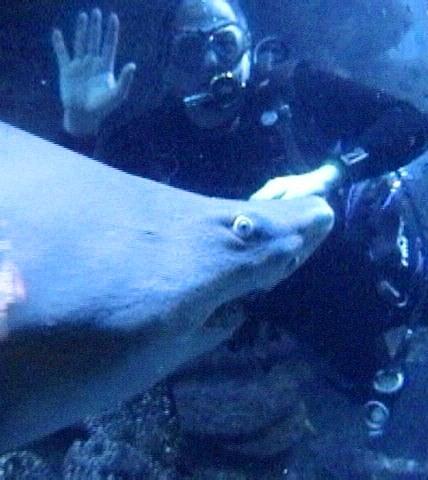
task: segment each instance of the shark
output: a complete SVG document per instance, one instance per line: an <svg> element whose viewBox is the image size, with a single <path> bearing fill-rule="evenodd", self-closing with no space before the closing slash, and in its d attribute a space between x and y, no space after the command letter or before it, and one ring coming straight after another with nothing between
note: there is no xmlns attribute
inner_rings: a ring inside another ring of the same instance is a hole
<svg viewBox="0 0 428 480"><path fill-rule="evenodd" d="M296 271L326 238L334 222L334 212L323 198L312 196L288 200L232 200L208 197L128 174L81 155L0 121L0 453L16 449L75 423L85 416L114 408L120 402L145 391L185 363L210 350L229 337L239 325L238 316L227 309L253 292L269 290Z"/></svg>

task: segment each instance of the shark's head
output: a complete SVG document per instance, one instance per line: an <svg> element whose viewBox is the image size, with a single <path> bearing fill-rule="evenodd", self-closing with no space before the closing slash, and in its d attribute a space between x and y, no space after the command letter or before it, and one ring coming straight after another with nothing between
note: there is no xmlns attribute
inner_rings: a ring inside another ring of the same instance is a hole
<svg viewBox="0 0 428 480"><path fill-rule="evenodd" d="M206 197L132 176L90 160L6 125L1 125L8 140L0 182L0 200L8 226L7 234L14 246L14 259L26 282L28 300L11 326L12 330L46 323L54 325L83 316L91 319L100 318L101 325L125 330L172 316L176 320L183 307L198 319L208 315L220 306L258 290L268 290L293 273L312 253L332 229L334 213L324 199L314 196L285 200L260 200L240 201ZM26 155L27 150L34 152L32 158Z"/></svg>
<svg viewBox="0 0 428 480"><path fill-rule="evenodd" d="M330 232L334 221L333 211L325 200L317 196L311 196L288 200L238 201L204 197L168 188L151 206L150 215L144 214L145 231L130 231L129 236L122 231L118 237L121 250L128 244L133 253L125 251L127 258L132 258L132 272L126 270L127 278L121 284L126 290L119 289L119 302L111 315L106 320L109 324L123 329L136 327L144 317L157 330L157 323L160 318L174 335L190 331L202 325L208 317L220 307L257 291L268 290L287 278L310 256ZM103 248L108 252L116 252L114 260L124 265L116 245L111 244ZM112 264L108 272L99 277L104 279L113 274L117 278L121 277L118 266ZM103 285L99 279L95 284Z"/></svg>
<svg viewBox="0 0 428 480"><path fill-rule="evenodd" d="M0 233L11 243L7 255L19 272L26 291L25 301L8 308L0 351L0 376L2 383L0 426L0 451L11 449L78 421L83 415L98 412L149 388L187 361L209 350L225 339L238 324L230 319L216 328L204 328L218 308L254 291L270 289L293 273L326 237L333 224L333 212L322 198L310 197L291 200L239 201L205 197L125 174L0 123L2 174L0 178Z"/></svg>
<svg viewBox="0 0 428 480"><path fill-rule="evenodd" d="M194 310L196 305L210 313L220 306L256 291L271 289L281 281L289 277L317 248L327 236L333 226L334 216L333 211L324 199L315 196L289 200L253 201L246 202L226 201L217 204L222 208L212 209L213 215L206 215L207 210L203 208L204 215L200 217L194 216L182 222L188 222L189 237L184 250L173 252L168 261L183 272L181 276L175 272L175 286L187 291L186 304ZM191 276L185 274L186 270L192 272Z"/></svg>

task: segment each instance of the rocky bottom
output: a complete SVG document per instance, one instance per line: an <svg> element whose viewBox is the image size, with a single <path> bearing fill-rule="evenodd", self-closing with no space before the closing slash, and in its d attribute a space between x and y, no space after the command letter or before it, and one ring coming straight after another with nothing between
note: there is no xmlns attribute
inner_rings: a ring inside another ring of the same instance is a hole
<svg viewBox="0 0 428 480"><path fill-rule="evenodd" d="M420 480L428 478L428 462L422 452L428 451L428 441L425 434L428 427L428 412L425 406L425 397L428 385L425 373L428 354L428 329L423 328L415 337L407 363L409 385L395 403L390 424L383 439L368 440L361 407L333 388L315 365L289 337L282 337L270 341L268 349L260 349L257 342L237 349L225 344L146 393L123 404L115 412L87 418L79 425L52 436L26 450L8 453L0 457L0 480L288 480Z"/></svg>

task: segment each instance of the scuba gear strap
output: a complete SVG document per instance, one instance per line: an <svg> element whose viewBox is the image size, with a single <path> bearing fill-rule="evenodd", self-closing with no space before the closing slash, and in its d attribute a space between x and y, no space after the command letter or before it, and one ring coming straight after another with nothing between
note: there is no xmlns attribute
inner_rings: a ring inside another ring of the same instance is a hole
<svg viewBox="0 0 428 480"><path fill-rule="evenodd" d="M422 318L428 298L428 275L426 261L427 239L420 214L412 194L412 187L415 187L415 178L405 168L373 181L365 182L373 189L369 192L372 203L369 224L378 226L368 243L370 260L377 266L378 276L376 280L377 292L384 302L387 310L386 317L386 327L403 326L398 332L399 337L397 344L386 361L375 373L369 398L365 404L365 422L368 429L369 438L377 438L383 435L392 411L393 404L406 382L406 361L414 332ZM383 228L387 230L389 238L384 235ZM361 188L360 184L354 188Z"/></svg>

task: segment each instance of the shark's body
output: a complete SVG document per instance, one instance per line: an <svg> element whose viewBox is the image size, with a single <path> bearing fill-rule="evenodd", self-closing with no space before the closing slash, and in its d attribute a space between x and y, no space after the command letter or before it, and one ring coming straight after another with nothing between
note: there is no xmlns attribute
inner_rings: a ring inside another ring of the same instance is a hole
<svg viewBox="0 0 428 480"><path fill-rule="evenodd" d="M13 267L19 278L21 294L7 303L1 321L0 366L0 452L11 449L78 421L82 416L115 406L118 402L143 391L163 378L184 362L212 348L229 336L237 324L225 315L224 321L206 322L216 309L255 290L269 289L288 276L314 251L331 229L334 214L324 200L314 197L288 201L236 201L204 197L120 172L0 122L0 245L6 245L1 258Z"/></svg>

